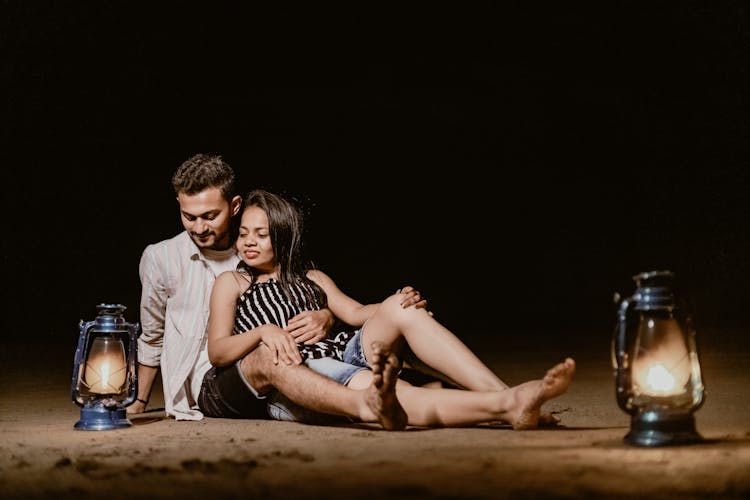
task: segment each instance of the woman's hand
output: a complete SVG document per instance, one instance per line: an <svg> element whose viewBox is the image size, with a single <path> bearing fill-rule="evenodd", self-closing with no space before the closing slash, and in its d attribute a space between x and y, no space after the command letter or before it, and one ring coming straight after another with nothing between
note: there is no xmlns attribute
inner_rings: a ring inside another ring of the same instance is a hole
<svg viewBox="0 0 750 500"><path fill-rule="evenodd" d="M261 334L261 338L263 345L271 351L274 364L278 364L281 361L288 365L299 364L302 362L302 357L299 351L296 341L292 335L279 328L275 328L272 330L264 330Z"/></svg>
<svg viewBox="0 0 750 500"><path fill-rule="evenodd" d="M290 319L284 331L292 335L296 342L310 345L327 338L329 331L334 323L334 317L332 313L329 309L323 309L312 311L303 311Z"/></svg>
<svg viewBox="0 0 750 500"><path fill-rule="evenodd" d="M413 306L416 308L420 308L427 309L427 300L422 296L420 292L415 289L411 286L407 285L396 292L402 296L400 304L403 308L407 308ZM432 312L426 311L431 315L432 315Z"/></svg>

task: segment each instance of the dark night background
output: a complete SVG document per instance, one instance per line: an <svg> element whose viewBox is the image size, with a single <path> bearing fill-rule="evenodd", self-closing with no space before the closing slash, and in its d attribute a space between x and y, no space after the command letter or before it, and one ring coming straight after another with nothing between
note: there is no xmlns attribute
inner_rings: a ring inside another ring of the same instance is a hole
<svg viewBox="0 0 750 500"><path fill-rule="evenodd" d="M237 170L242 189L261 186L295 197L308 210L308 245L318 263L346 291L363 301L377 301L403 284L413 284L426 295L435 314L462 337L542 331L608 343L615 319L614 292L631 293L633 273L654 269L673 269L699 324L720 333L743 326L748 304L749 255L750 7L745 2L604 2L594 3L479 2L321 5L206 3L197 8L178 3L0 1L2 184L3 335L7 338L57 339L73 353L79 319L92 320L99 302L123 302L128 319L136 322L139 296L138 261L145 245L176 234L181 228L170 182L172 170L195 152L218 152Z"/></svg>

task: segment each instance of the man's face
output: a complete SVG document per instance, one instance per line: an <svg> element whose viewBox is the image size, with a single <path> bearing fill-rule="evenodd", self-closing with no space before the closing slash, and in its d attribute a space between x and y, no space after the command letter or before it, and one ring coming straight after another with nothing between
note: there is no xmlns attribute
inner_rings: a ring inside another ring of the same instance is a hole
<svg viewBox="0 0 750 500"><path fill-rule="evenodd" d="M239 209L238 197L231 203L224 198L218 188L210 188L196 194L190 195L181 193L177 196L181 217L182 224L198 247L216 250L228 249L232 244L230 240L230 224L231 218Z"/></svg>

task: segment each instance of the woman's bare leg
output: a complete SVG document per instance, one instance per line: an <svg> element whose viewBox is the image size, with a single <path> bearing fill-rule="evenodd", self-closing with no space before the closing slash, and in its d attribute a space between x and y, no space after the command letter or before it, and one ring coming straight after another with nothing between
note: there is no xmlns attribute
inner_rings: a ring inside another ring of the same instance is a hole
<svg viewBox="0 0 750 500"><path fill-rule="evenodd" d="M474 425L485 422L498 421L508 422L516 431L536 428L540 422L542 405L549 400L562 394L566 391L572 379L575 369L575 362L569 358L550 369L542 379L529 381L500 392L482 392L446 389L425 389L413 386L397 387L397 394L409 417L408 421L410 425L432 426L453 426Z"/></svg>
<svg viewBox="0 0 750 500"><path fill-rule="evenodd" d="M396 387L396 394L408 417L408 425L435 427L453 427L466 426L495 421L506 421L516 430L534 429L540 424L542 404L562 394L567 390L575 371L575 362L568 357L564 362L558 364L551 368L542 379L529 381L502 391L473 391L450 389L433 389L418 387L399 381ZM383 348L373 352L374 361L379 365L383 365L382 356L396 357ZM355 387L368 384L365 372L359 372L363 376L352 383Z"/></svg>
<svg viewBox="0 0 750 500"><path fill-rule="evenodd" d="M397 349L401 338L405 339L414 354L428 366L444 374L462 387L476 391L501 391L509 387L494 373L455 335L432 317L425 309L403 308L397 295L393 295L384 300L375 314L367 321L363 333L362 343L366 358L371 363L372 350L371 345L373 341L380 341Z"/></svg>

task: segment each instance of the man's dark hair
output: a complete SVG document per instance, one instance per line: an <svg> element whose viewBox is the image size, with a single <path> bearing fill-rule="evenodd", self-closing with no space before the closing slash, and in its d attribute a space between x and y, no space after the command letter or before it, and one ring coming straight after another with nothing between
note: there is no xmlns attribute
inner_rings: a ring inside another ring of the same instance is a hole
<svg viewBox="0 0 750 500"><path fill-rule="evenodd" d="M206 189L214 187L218 188L225 199L229 201L236 195L235 174L231 166L222 160L220 155L198 153L181 164L172 176L172 184L176 195L183 193L189 195L194 195Z"/></svg>

